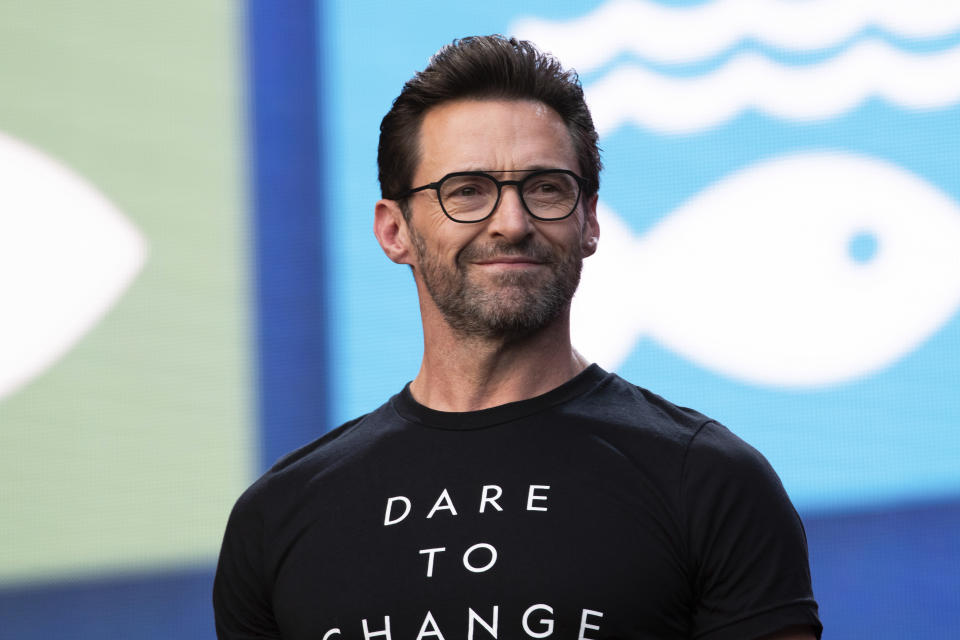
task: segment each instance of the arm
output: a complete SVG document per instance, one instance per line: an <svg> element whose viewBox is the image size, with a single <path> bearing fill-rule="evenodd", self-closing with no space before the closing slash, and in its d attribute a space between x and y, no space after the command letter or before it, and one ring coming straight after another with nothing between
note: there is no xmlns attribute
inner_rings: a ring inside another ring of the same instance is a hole
<svg viewBox="0 0 960 640"><path fill-rule="evenodd" d="M819 637L821 626L812 592L805 534L800 520L775 473L763 456L719 424L712 422L704 424L688 446L681 485L694 590L694 636L703 640L740 640L747 638L770 640L795 640Z"/></svg>
<svg viewBox="0 0 960 640"><path fill-rule="evenodd" d="M811 631L809 627L790 627L769 635L756 639L759 640L818 640L816 635Z"/></svg>
<svg viewBox="0 0 960 640"><path fill-rule="evenodd" d="M213 589L213 603L217 636L219 640L280 640L281 636L272 609L269 584L262 571L263 561L262 547L263 531L262 519L251 504L251 490L247 491L236 503L229 519L220 552Z"/></svg>

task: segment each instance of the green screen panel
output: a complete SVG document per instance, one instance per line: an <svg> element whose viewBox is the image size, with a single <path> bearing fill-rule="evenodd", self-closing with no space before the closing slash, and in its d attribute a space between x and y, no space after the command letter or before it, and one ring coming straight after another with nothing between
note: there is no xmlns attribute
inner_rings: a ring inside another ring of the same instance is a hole
<svg viewBox="0 0 960 640"><path fill-rule="evenodd" d="M253 476L253 430L249 384L245 217L241 187L238 4L230 2L44 2L0 4L0 131L38 151L99 191L144 241L142 263L107 310L58 357L0 398L0 585L214 562L229 506ZM79 265L59 265L67 274L99 251L95 239L83 238L85 251L77 251ZM0 304L8 315L23 304L16 291L0 291ZM35 295L69 295L44 280ZM63 241L64 228L46 228L51 247ZM4 201L0 218L28 215ZM28 268L17 275L18 284L38 277ZM49 248L32 236L40 254ZM79 211L58 211L57 216L82 215Z"/></svg>

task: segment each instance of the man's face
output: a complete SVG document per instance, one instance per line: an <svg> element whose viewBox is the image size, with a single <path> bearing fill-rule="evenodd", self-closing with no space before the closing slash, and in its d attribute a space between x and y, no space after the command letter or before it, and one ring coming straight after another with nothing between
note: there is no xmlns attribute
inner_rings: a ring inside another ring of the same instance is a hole
<svg viewBox="0 0 960 640"><path fill-rule="evenodd" d="M595 197L581 200L572 216L560 221L538 221L524 210L515 187L505 186L495 213L483 222L464 224L446 218L432 189L417 193L410 200L409 230L414 254L412 264L422 296L424 291L449 325L462 333L487 337L526 335L551 323L566 311L579 281L582 258L594 252L596 237ZM508 100L460 100L437 106L426 113L420 132L420 164L414 174L413 186L434 182L451 172L477 170L518 172L493 174L500 179L521 179L529 169L560 168L580 173L570 135L559 114L539 102Z"/></svg>

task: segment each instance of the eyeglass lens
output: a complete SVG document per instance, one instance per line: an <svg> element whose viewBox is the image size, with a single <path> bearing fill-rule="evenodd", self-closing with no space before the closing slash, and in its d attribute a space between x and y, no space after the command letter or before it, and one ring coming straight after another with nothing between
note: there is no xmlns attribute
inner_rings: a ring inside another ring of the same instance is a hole
<svg viewBox="0 0 960 640"><path fill-rule="evenodd" d="M449 216L459 221L473 221L483 219L492 213L497 204L498 194L497 182L490 175L477 174L446 177L438 188L441 205ZM518 190L522 201L530 212L536 217L549 220L563 218L570 214L578 201L580 188L578 182L568 174L560 172L543 172L529 175L519 183Z"/></svg>

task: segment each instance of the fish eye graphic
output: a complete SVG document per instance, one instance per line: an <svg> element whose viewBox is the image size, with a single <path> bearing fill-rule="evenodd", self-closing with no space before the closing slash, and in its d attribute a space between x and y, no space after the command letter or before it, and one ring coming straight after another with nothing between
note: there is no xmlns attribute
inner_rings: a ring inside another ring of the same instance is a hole
<svg viewBox="0 0 960 640"><path fill-rule="evenodd" d="M0 131L0 242L0 398L10 394L56 362L106 314L136 277L147 257L146 243L137 229L101 192L69 168L27 144Z"/></svg>
<svg viewBox="0 0 960 640"><path fill-rule="evenodd" d="M602 364L616 369L644 335L705 368L748 383L784 387L815 387L850 381L886 367L917 348L955 314L960 306L960 212L957 202L929 182L894 164L875 158L837 152L788 154L736 171L689 199L639 239L615 213L605 205L599 212L604 239L596 255L585 261L582 283L572 310L575 343Z"/></svg>

